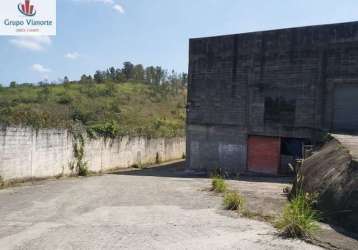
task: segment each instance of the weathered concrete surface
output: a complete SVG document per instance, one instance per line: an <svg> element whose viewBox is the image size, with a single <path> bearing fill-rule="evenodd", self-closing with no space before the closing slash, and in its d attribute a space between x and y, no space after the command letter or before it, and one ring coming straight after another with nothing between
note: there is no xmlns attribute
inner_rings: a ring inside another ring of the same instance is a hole
<svg viewBox="0 0 358 250"><path fill-rule="evenodd" d="M319 248L300 241L284 240L277 237L273 228L269 224L237 217L236 215L222 210L221 206L222 198L202 190L210 186L210 180L198 178L188 178L184 175L172 175L172 173L164 173L140 171L136 174L130 173L123 173L87 178L40 182L35 185L8 189L0 191L0 243L1 249L143 249L319 249Z"/></svg>
<svg viewBox="0 0 358 250"><path fill-rule="evenodd" d="M358 162L358 135L340 134L332 134L333 137L337 140L348 150L353 159L354 160Z"/></svg>
<svg viewBox="0 0 358 250"><path fill-rule="evenodd" d="M187 148L188 168L193 169L223 168L236 172L245 172L247 168L247 138L251 135L310 139L313 143L319 139L321 131L355 131L358 126L357 100L354 96L358 91L358 22L303 27L202 38L190 39L190 46L187 121Z"/></svg>
<svg viewBox="0 0 358 250"><path fill-rule="evenodd" d="M358 233L358 162L352 156L348 148L353 150L353 146L349 146L342 140L332 139L310 157L303 162L302 170L303 180L302 188L305 192L314 193L318 193L318 207L324 214L323 216L327 219L335 222L349 230Z"/></svg>
<svg viewBox="0 0 358 250"><path fill-rule="evenodd" d="M74 156L74 139L71 133L63 129L42 129L38 131L28 128L8 127L0 130L0 180L9 181L21 179L43 178L74 174L77 171L70 168L76 160ZM110 139L105 140L100 138L95 140L86 139L84 147L84 162L86 162L89 170L95 172L103 172L118 168L126 168L136 164L152 164L159 160L161 162L181 159L185 151L185 138L155 138L151 139L143 137L130 137L126 136L112 140Z"/></svg>
<svg viewBox="0 0 358 250"><path fill-rule="evenodd" d="M240 181L235 180L227 181L231 189L238 191L245 197L246 203L245 205L250 212L258 214L265 217L278 217L281 213L283 208L288 202L287 196L283 192L284 189L291 186L289 178L267 178L263 177L259 178L243 177L238 178Z"/></svg>

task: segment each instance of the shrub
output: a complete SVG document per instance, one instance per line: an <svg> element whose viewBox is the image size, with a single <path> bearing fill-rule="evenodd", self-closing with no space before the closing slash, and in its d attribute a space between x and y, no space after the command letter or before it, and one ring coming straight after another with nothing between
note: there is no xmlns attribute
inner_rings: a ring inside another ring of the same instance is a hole
<svg viewBox="0 0 358 250"><path fill-rule="evenodd" d="M71 116L72 120L76 122L82 122L84 124L88 123L88 121L92 120L94 115L89 111L84 108L77 106L75 107L73 107L73 108Z"/></svg>
<svg viewBox="0 0 358 250"><path fill-rule="evenodd" d="M95 125L91 127L87 130L87 131L91 138L91 135L97 135L106 138L114 138L119 134L120 128L117 122L113 120L102 124Z"/></svg>
<svg viewBox="0 0 358 250"><path fill-rule="evenodd" d="M244 204L244 199L239 193L235 192L229 192L225 194L224 199L224 205L226 209L231 210L240 210L243 208Z"/></svg>
<svg viewBox="0 0 358 250"><path fill-rule="evenodd" d="M69 95L65 93L66 94L61 94L58 98L57 103L60 104L64 105L69 104L72 102L72 97Z"/></svg>
<svg viewBox="0 0 358 250"><path fill-rule="evenodd" d="M213 176L212 183L212 191L218 192L219 193L223 193L227 190L227 186L223 178L219 176L215 176L214 178Z"/></svg>
<svg viewBox="0 0 358 250"><path fill-rule="evenodd" d="M87 165L87 163L86 162L82 162L78 164L78 169L79 173L78 171L79 176L88 176L89 172Z"/></svg>
<svg viewBox="0 0 358 250"><path fill-rule="evenodd" d="M105 89L104 91L106 96L111 96L115 95L116 87L115 89L115 84L112 82L106 82L105 85Z"/></svg>
<svg viewBox="0 0 358 250"><path fill-rule="evenodd" d="M42 89L39 91L38 92L37 101L41 103L42 102L47 102L49 98L50 94L50 89L47 85L40 88Z"/></svg>
<svg viewBox="0 0 358 250"><path fill-rule="evenodd" d="M312 203L313 201L310 195L300 192L284 209L283 213L278 221L277 220L276 226L279 230L281 235L282 236L290 238L308 238L312 236L319 228L317 224L317 220L319 219L318 213L312 208Z"/></svg>

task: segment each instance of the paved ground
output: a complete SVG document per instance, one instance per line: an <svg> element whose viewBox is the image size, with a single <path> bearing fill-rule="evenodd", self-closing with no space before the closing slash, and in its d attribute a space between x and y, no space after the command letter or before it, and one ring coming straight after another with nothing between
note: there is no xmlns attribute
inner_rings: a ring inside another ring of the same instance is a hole
<svg viewBox="0 0 358 250"><path fill-rule="evenodd" d="M222 198L204 190L210 186L210 180L198 178L186 178L180 175L173 175L169 172L147 171L141 171L134 173L122 173L78 179L67 179L55 181L47 181L25 186L0 190L0 249L116 249L319 249L319 248L300 241L284 240L277 237L274 230L269 224L237 217L234 213L225 212L221 208ZM263 183L267 193L270 183Z"/></svg>

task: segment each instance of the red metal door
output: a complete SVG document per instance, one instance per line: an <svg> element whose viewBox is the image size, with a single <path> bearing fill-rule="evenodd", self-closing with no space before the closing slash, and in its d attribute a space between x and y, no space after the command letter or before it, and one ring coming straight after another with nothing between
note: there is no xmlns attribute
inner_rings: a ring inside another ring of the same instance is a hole
<svg viewBox="0 0 358 250"><path fill-rule="evenodd" d="M279 137L273 137L253 136L249 136L248 141L248 170L251 172L261 173L268 174L274 174L274 175L278 174L279 164L280 166L280 160L281 142Z"/></svg>

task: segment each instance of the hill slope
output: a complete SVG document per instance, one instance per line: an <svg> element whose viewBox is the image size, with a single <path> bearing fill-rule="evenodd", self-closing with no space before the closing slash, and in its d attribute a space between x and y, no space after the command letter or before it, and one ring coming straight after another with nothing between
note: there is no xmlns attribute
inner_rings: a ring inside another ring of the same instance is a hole
<svg viewBox="0 0 358 250"><path fill-rule="evenodd" d="M85 128L92 135L111 137L123 135L141 135L153 137L170 137L184 135L185 117L185 106L186 92L185 88L167 84L163 85L152 85L130 82L118 84L109 81L103 84L87 84L69 83L57 85L33 86L19 86L0 89L0 124L4 126L14 125L19 126L28 126L36 128L66 128L70 129L79 124Z"/></svg>

